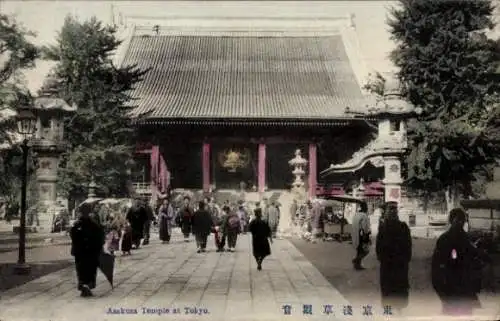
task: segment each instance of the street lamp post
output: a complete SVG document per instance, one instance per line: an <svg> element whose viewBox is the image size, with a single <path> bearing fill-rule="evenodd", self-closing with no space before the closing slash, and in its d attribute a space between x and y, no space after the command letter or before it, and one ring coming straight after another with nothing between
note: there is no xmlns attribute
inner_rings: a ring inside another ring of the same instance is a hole
<svg viewBox="0 0 500 321"><path fill-rule="evenodd" d="M19 244L18 261L15 270L16 274L29 274L31 269L29 265L26 264L25 248L26 238L26 229L27 185L27 165L29 148L28 143L28 139L34 132L36 128L36 122L37 120L35 116L27 107L24 107L19 110L17 117L18 133L23 136L22 149L23 154L22 177L21 202L21 207L19 235Z"/></svg>

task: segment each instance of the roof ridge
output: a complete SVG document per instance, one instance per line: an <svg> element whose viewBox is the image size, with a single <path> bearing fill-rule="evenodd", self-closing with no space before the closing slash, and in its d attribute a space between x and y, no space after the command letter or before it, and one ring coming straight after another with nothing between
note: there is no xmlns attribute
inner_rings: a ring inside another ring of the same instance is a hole
<svg viewBox="0 0 500 321"><path fill-rule="evenodd" d="M279 29L273 30L268 29L264 30L248 30L246 27L239 30L223 28L214 28L210 29L206 28L202 29L191 29L171 27L161 28L158 34L151 28L143 26L136 26L133 36L155 37L160 36L178 36L193 37L197 36L210 37L269 37L320 37L324 37L341 36L341 29L311 28L309 30L301 28L297 28L297 30L283 30Z"/></svg>

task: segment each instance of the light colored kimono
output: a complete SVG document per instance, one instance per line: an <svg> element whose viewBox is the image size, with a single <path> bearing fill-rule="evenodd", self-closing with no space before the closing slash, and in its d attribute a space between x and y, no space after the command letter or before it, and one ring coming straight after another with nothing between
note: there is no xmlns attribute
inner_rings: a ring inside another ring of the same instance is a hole
<svg viewBox="0 0 500 321"><path fill-rule="evenodd" d="M274 206L270 206L268 209L268 224L272 231L275 231L278 225L279 219L279 213L278 209Z"/></svg>
<svg viewBox="0 0 500 321"><path fill-rule="evenodd" d="M370 220L367 213L360 212L358 211L354 216L352 220L352 243L354 248L357 249L360 243L359 235L361 229L366 234L372 233L371 232Z"/></svg>

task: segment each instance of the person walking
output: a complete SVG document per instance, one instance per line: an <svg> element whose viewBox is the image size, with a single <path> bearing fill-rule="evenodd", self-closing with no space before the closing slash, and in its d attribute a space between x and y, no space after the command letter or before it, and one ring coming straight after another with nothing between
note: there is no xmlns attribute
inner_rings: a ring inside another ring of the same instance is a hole
<svg viewBox="0 0 500 321"><path fill-rule="evenodd" d="M143 206L142 207L139 200L134 200L132 207L128 211L126 218L130 225L132 236L132 244L135 249L138 249L140 246L141 240L143 237L144 229L144 225L147 220L147 213Z"/></svg>
<svg viewBox="0 0 500 321"><path fill-rule="evenodd" d="M312 206L311 211L311 233L312 233L311 237L311 241L312 243L316 243L318 238L322 232L322 219L323 211L322 211L320 203L317 201L315 201Z"/></svg>
<svg viewBox="0 0 500 321"><path fill-rule="evenodd" d="M263 198L261 206L262 206L262 219L266 222L268 222L269 214L270 205L267 198Z"/></svg>
<svg viewBox="0 0 500 321"><path fill-rule="evenodd" d="M273 202L268 206L267 211L267 221L271 230L272 236L272 237L276 237L277 227L278 227L279 213L274 202Z"/></svg>
<svg viewBox="0 0 500 321"><path fill-rule="evenodd" d="M442 303L443 314L455 316L468 315L472 315L473 309L481 307L478 297L481 287L481 271L483 262L490 260L485 254L481 252L473 245L464 229L464 226L467 220L467 215L463 209L456 208L450 211L449 218L450 228L438 238L432 257L432 284Z"/></svg>
<svg viewBox="0 0 500 321"><path fill-rule="evenodd" d="M179 218L180 222L181 230L183 234L185 242L189 242L189 237L192 231L192 226L193 210L190 205L190 198L186 195L183 200L183 205L179 212Z"/></svg>
<svg viewBox="0 0 500 321"><path fill-rule="evenodd" d="M174 210L167 197L162 202L162 204L159 209L158 215L159 233L159 237L163 244L169 243L171 238L172 230L172 225L174 217Z"/></svg>
<svg viewBox="0 0 500 321"><path fill-rule="evenodd" d="M224 227L225 223L226 222L230 212L230 208L228 206L224 206L222 209L222 214L218 217L214 223L215 225L214 229L215 243L217 248L217 252L224 252L226 241L227 236L226 231Z"/></svg>
<svg viewBox="0 0 500 321"><path fill-rule="evenodd" d="M223 225L223 234L227 236L228 252L233 252L236 246L238 234L240 233L241 229L241 224L240 219L237 213L229 209L228 214L225 219Z"/></svg>
<svg viewBox="0 0 500 321"><path fill-rule="evenodd" d="M91 206L87 204L83 204L80 208L80 216L71 229L70 236L72 241L71 248L71 254L75 259L75 263L78 280L78 289L81 293L81 297L89 297L93 295L91 290L96 287L97 269L99 265L99 257L102 251L105 240L104 231L99 224L90 218L90 215L92 210Z"/></svg>
<svg viewBox="0 0 500 321"><path fill-rule="evenodd" d="M143 245L148 245L150 240L151 228L153 221L154 223L155 217L154 212L150 205L146 202L142 201L141 207L145 213L145 220L143 230L144 239L143 241Z"/></svg>
<svg viewBox="0 0 500 321"><path fill-rule="evenodd" d="M371 230L370 222L367 211L368 211L368 207L366 202L362 202L357 205L358 209L352 220L352 244L356 252L356 255L352 262L355 270L362 270L364 269L361 264L363 259L367 256L371 242L370 240Z"/></svg>
<svg viewBox="0 0 500 321"><path fill-rule="evenodd" d="M206 203L202 201L203 202L199 202L198 209L194 214L192 221L192 229L196 239L197 247L197 253L206 252L207 239L213 228L214 223L210 214L206 209Z"/></svg>
<svg viewBox="0 0 500 321"><path fill-rule="evenodd" d="M248 220L248 216L246 210L245 210L243 202L240 202L238 206L238 209L237 214L240 220L240 233L245 234L246 234L247 224Z"/></svg>
<svg viewBox="0 0 500 321"><path fill-rule="evenodd" d="M258 208L254 210L254 219L250 222L249 226L249 230L252 235L252 248L253 254L257 264L257 268L259 271L262 270L262 265L264 258L270 255L271 251L270 244L272 244L272 235L271 230L267 222L262 220L262 210Z"/></svg>
<svg viewBox="0 0 500 321"><path fill-rule="evenodd" d="M290 219L289 223L289 227L295 226L294 225L294 224L298 215L299 207L296 199L293 199L292 204L291 204L289 209L290 215L289 219Z"/></svg>
<svg viewBox="0 0 500 321"><path fill-rule="evenodd" d="M379 272L382 302L382 306L390 306L395 310L399 312L408 306L409 288L409 264L412 254L412 242L410 230L407 224L399 220L397 209L394 208L386 214L384 225L380 226L376 239L376 252L377 258L380 263Z"/></svg>

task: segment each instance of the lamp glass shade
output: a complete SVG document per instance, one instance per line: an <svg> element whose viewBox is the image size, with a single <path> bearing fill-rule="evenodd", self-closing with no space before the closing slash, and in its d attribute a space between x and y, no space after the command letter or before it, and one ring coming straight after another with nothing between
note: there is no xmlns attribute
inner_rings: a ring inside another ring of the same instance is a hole
<svg viewBox="0 0 500 321"><path fill-rule="evenodd" d="M32 135L35 132L36 128L37 120L35 116L30 110L26 109L21 109L18 113L17 117L16 117L18 129L19 134L26 136Z"/></svg>

